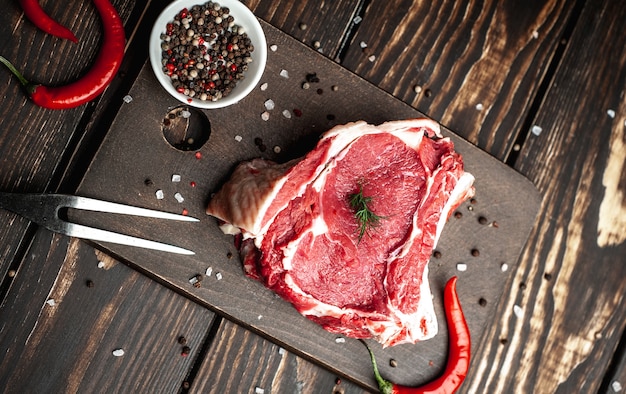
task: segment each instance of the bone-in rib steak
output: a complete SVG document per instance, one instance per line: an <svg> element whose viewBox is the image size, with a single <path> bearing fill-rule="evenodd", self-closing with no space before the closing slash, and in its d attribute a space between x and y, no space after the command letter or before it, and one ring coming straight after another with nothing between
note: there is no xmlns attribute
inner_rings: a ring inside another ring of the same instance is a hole
<svg viewBox="0 0 626 394"><path fill-rule="evenodd" d="M474 192L472 175L464 172L462 159L449 139L440 137L438 123L425 119L388 122L375 127L360 121L336 127L324 134L315 148L302 158L283 164L257 159L239 164L230 179L210 201L206 212L223 221L222 230L227 233L243 233L240 250L246 274L260 281L292 304L302 314L332 332L356 338L374 338L385 346L428 339L437 333L437 325L428 280L428 261L450 213ZM380 218L375 226L359 237L360 226L349 198L360 191L368 198L368 208Z"/></svg>

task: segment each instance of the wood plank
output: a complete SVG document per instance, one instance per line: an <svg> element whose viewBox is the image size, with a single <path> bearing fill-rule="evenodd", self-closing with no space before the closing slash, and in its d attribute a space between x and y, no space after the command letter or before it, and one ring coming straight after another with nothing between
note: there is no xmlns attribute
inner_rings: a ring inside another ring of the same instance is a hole
<svg viewBox="0 0 626 394"><path fill-rule="evenodd" d="M296 2L288 0L275 0L271 1L253 0L245 0L244 3L260 18L289 35L311 47L317 42L319 46L318 51L333 59L337 56L349 29L353 26L352 21L362 6L363 0L350 0L312 3L308 2Z"/></svg>
<svg viewBox="0 0 626 394"><path fill-rule="evenodd" d="M319 367L275 344L229 321L224 319L215 335L215 339L202 362L190 387L190 393L254 393L258 388L266 393L283 393L296 392L301 394L330 393L354 394L363 393L363 389L346 380L337 379L336 375Z"/></svg>
<svg viewBox="0 0 626 394"><path fill-rule="evenodd" d="M106 247L165 283L238 322L270 338L282 346L371 388L373 384L369 363L364 362L364 347L357 341L335 342L336 337L298 315L291 306L279 300L259 284L244 277L238 260L227 257L235 253L231 238L220 233L214 220L203 215L206 199L225 179L239 161L260 156L282 161L299 156L312 148L320 133L334 125L360 119L373 123L420 116L416 111L267 24L263 24L270 43L276 43L279 50L270 53L270 61L262 81L269 83L266 92L257 89L238 105L216 111L197 112L195 116L207 115L211 123L211 138L200 151L202 160L195 158L194 152L175 150L163 137L163 119L179 104L159 87L151 70L146 66L131 90L132 102L122 108L78 191L85 195L177 212L187 209L190 215L202 218L201 222L191 227L187 224L159 225L158 221L125 221L94 215L87 223L172 242L195 251L197 256L170 256L157 252L111 245ZM467 262L470 266L460 286L473 334L479 339L497 303L509 272L499 269L503 262L513 268L532 221L538 199L531 184L495 159L446 131L454 139L457 149L464 155L468 170L477 176L477 205L463 207L463 219L450 222L440 243L442 258L431 266L431 278L439 320L444 321L440 292L446 279L456 273L456 263ZM445 360L447 342L443 326L439 337L415 346L399 346L385 351L375 348L381 359L396 358L400 368L383 367L384 373L402 383L421 383L437 374ZM309 72L316 72L322 81L314 89L302 90L301 83ZM210 268L213 274L198 289L190 285L189 278ZM262 121L263 102L271 97L277 105L267 122ZM382 105L373 109L368 103L352 100L355 95L371 98ZM478 224L480 215L500 223L499 227ZM302 116L283 117L281 110L302 110ZM258 136L270 148L261 153L254 141ZM156 189L164 190L166 198L160 201L155 198ZM179 204L172 196L177 192L183 193L184 204ZM171 183L172 174L181 174L183 182ZM473 258L469 252L480 247L481 257ZM281 68L288 70L290 78L279 77ZM486 307L478 304L480 297L488 301ZM281 153L274 153L273 146L281 146ZM223 280L215 278L218 271Z"/></svg>
<svg viewBox="0 0 626 394"><path fill-rule="evenodd" d="M626 9L620 1L586 3L553 81L534 122L543 131L529 134L516 166L536 184L544 197L538 220L523 254L515 279L505 293L496 322L489 331L481 366L472 372L473 383L467 388L476 392L597 392L624 331L626 316L626 263L626 231L624 195L626 188L625 176L626 104L623 91L626 84ZM524 312L519 318L512 313L513 305L519 305ZM608 114L609 109L615 111L614 117Z"/></svg>
<svg viewBox="0 0 626 394"><path fill-rule="evenodd" d="M0 385L6 393L48 392L177 392L194 362L214 316L211 312L121 264L107 270L98 267L98 263L105 257L96 253L92 247L81 241L39 230L36 234L32 245L12 282L8 297L0 307L0 351L3 355L0 365ZM189 357L182 357L178 337L186 336L191 352ZM116 349L123 349L125 353L122 357L116 357L111 353Z"/></svg>
<svg viewBox="0 0 626 394"><path fill-rule="evenodd" d="M531 105L561 37L575 2L557 0L522 3L511 1L487 1L483 2L455 1L433 2L420 0L370 1L341 63L345 67L416 108L500 159L505 159L511 150L517 133L521 130ZM423 90L418 94L413 90L417 85ZM369 56L375 56L375 61L368 60Z"/></svg>

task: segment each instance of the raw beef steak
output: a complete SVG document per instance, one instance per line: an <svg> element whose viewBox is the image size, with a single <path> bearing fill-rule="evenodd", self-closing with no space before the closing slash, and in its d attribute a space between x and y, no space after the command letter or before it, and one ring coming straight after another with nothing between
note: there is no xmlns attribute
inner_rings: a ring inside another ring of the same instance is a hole
<svg viewBox="0 0 626 394"><path fill-rule="evenodd" d="M283 164L257 159L239 164L230 179L210 201L206 212L224 222L221 227L225 233L242 233L243 239L240 249L246 274L260 281L292 304L301 314L323 326L328 331L356 338L374 338L385 346L428 339L438 332L428 279L427 264L448 217L455 208L474 193L472 175L464 172L462 159L449 139L440 137L438 123L425 119L388 122L375 127L362 121L335 127L323 135L316 147L303 158ZM368 201L367 208L381 219L363 234L349 198L360 192Z"/></svg>

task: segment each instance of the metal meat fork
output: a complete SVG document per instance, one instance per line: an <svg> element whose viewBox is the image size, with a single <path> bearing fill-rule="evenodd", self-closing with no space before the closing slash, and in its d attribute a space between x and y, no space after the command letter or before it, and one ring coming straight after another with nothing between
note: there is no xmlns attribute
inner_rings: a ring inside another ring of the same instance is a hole
<svg viewBox="0 0 626 394"><path fill-rule="evenodd" d="M59 215L59 211L64 208L147 217L183 221L196 222L200 220L192 217L104 201L90 198L59 194L27 194L5 193L0 192L0 207L18 214L54 232L78 238L121 244L181 254L191 255L196 254L192 251L171 245L81 225L64 220Z"/></svg>

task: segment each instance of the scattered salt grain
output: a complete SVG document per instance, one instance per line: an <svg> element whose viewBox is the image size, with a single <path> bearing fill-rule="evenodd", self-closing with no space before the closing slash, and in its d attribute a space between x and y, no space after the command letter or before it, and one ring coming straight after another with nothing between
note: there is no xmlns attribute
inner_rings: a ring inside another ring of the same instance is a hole
<svg viewBox="0 0 626 394"><path fill-rule="evenodd" d="M536 39L539 37L539 32L536 30L534 30L532 34L532 36L535 40Z"/></svg>
<svg viewBox="0 0 626 394"><path fill-rule="evenodd" d="M416 94L418 94L422 92L423 88L419 85L415 85L413 89Z"/></svg>
<svg viewBox="0 0 626 394"><path fill-rule="evenodd" d="M345 338L341 337L337 337L336 339L335 337L335 342L338 343L345 343L346 339L345 341Z"/></svg>
<svg viewBox="0 0 626 394"><path fill-rule="evenodd" d="M523 315L523 309L518 305L514 305L513 310L514 313L516 317L521 318Z"/></svg>
<svg viewBox="0 0 626 394"><path fill-rule="evenodd" d="M199 282L199 281L197 276L194 276L192 277L188 280L190 284L194 285L195 284Z"/></svg>
<svg viewBox="0 0 626 394"><path fill-rule="evenodd" d="M186 119L190 117L191 117L191 113L190 111L185 109L180 112L181 117L185 118Z"/></svg>
<svg viewBox="0 0 626 394"><path fill-rule="evenodd" d="M289 78L289 75L287 70L283 69L282 69L279 74L281 77L285 78Z"/></svg>
<svg viewBox="0 0 626 394"><path fill-rule="evenodd" d="M271 46L269 47L272 52L276 52L278 48L279 47L275 44L271 44L273 45L269 45Z"/></svg>
<svg viewBox="0 0 626 394"><path fill-rule="evenodd" d="M507 271L509 267L508 268L508 264L504 263L502 263L500 269L501 267L501 271L504 272L506 272Z"/></svg>
<svg viewBox="0 0 626 394"><path fill-rule="evenodd" d="M265 392L265 390L263 388L257 387L255 389L255 394L264 394Z"/></svg>
<svg viewBox="0 0 626 394"><path fill-rule="evenodd" d="M237 135L234 137L235 141L240 142L244 139L243 138L241 135Z"/></svg>
<svg viewBox="0 0 626 394"><path fill-rule="evenodd" d="M290 119L292 116L291 112L288 110L286 109L282 111L282 114L285 118Z"/></svg>
<svg viewBox="0 0 626 394"><path fill-rule="evenodd" d="M609 109L607 110L607 114L610 118L614 119L616 114L615 111L613 109Z"/></svg>
<svg viewBox="0 0 626 394"><path fill-rule="evenodd" d="M467 264L463 263L458 263L456 267L458 271L463 272L467 270Z"/></svg>
<svg viewBox="0 0 626 394"><path fill-rule="evenodd" d="M269 111L274 109L275 108L275 104L273 100L271 99L269 99L265 101L264 104L265 109Z"/></svg>
<svg viewBox="0 0 626 394"><path fill-rule="evenodd" d="M540 135L542 131L542 127L541 127L537 125L533 125L531 129L531 131L534 135L538 136Z"/></svg>
<svg viewBox="0 0 626 394"><path fill-rule="evenodd" d="M212 267L208 267L205 272L206 276L211 276L213 269Z"/></svg>
<svg viewBox="0 0 626 394"><path fill-rule="evenodd" d="M112 351L113 356L117 357L121 357L122 356L125 354L124 350L120 348L121 349L116 349Z"/></svg>
<svg viewBox="0 0 626 394"><path fill-rule="evenodd" d="M367 47L367 43L366 43L363 41L361 41L359 45L360 45L360 47L364 49L365 48Z"/></svg>
<svg viewBox="0 0 626 394"><path fill-rule="evenodd" d="M485 108L484 107L482 103L478 103L479 104L476 104L475 108L477 109L475 110L481 111Z"/></svg>
<svg viewBox="0 0 626 394"><path fill-rule="evenodd" d="M263 318L263 315L258 315L257 319L260 320Z"/></svg>
<svg viewBox="0 0 626 394"><path fill-rule="evenodd" d="M267 90L268 86L268 83L262 83L260 86L261 91L263 91Z"/></svg>
<svg viewBox="0 0 626 394"><path fill-rule="evenodd" d="M97 265L98 268L103 269L105 267L105 263L103 261L99 261Z"/></svg>
<svg viewBox="0 0 626 394"><path fill-rule="evenodd" d="M56 304L55 300L51 298L46 301L46 304L50 306L55 306Z"/></svg>
<svg viewBox="0 0 626 394"><path fill-rule="evenodd" d="M216 273L216 278L217 280L221 280L222 278L222 274L219 272Z"/></svg>
<svg viewBox="0 0 626 394"><path fill-rule="evenodd" d="M374 62L376 59L377 58L373 55L372 55L368 57L368 59L370 62Z"/></svg>
<svg viewBox="0 0 626 394"><path fill-rule="evenodd" d="M163 190L160 189L155 192L155 194L156 198L160 200L164 198L164 194Z"/></svg>
<svg viewBox="0 0 626 394"><path fill-rule="evenodd" d="M286 354L286 350L284 348L280 347L278 351L279 355L284 356Z"/></svg>
<svg viewBox="0 0 626 394"><path fill-rule="evenodd" d="M358 24L362 21L362 17L361 16L357 16L353 18L353 22L354 24Z"/></svg>
<svg viewBox="0 0 626 394"><path fill-rule="evenodd" d="M174 196L176 200L180 203L182 203L184 200L183 196L178 192L174 194Z"/></svg>
<svg viewBox="0 0 626 394"><path fill-rule="evenodd" d="M614 381L611 383L611 387L614 392L618 392L622 391L623 388L621 383L618 381Z"/></svg>
<svg viewBox="0 0 626 394"><path fill-rule="evenodd" d="M123 101L126 103L128 103L132 102L133 98L131 97L133 96L127 95L123 97Z"/></svg>
<svg viewBox="0 0 626 394"><path fill-rule="evenodd" d="M261 114L261 119L265 121L268 121L270 117L270 116L269 112L265 111L262 113Z"/></svg>
<svg viewBox="0 0 626 394"><path fill-rule="evenodd" d="M181 176L177 174L173 174L171 178L171 181L174 182L180 182L181 180Z"/></svg>

